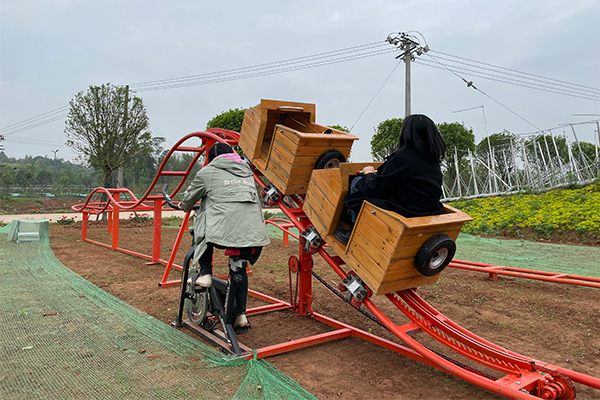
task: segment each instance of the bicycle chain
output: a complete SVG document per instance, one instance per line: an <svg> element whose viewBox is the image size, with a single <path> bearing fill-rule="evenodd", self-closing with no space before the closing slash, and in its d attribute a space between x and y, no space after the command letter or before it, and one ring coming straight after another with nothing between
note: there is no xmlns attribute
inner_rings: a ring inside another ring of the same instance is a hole
<svg viewBox="0 0 600 400"><path fill-rule="evenodd" d="M382 322L378 320L375 316L359 307L354 306L346 300L345 296L329 284L317 274L312 270L312 275L331 291L339 297L345 302L371 320L387 330L389 330Z"/></svg>

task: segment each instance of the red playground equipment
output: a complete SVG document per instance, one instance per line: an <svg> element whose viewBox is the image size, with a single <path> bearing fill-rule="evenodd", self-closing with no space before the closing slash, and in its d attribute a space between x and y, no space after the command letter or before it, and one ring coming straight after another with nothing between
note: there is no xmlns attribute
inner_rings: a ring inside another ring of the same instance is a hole
<svg viewBox="0 0 600 400"><path fill-rule="evenodd" d="M160 253L161 212L165 204L164 198L155 191L161 177L181 179L170 194L171 199L181 190L193 166L215 141L239 144L251 163L256 183L260 186L268 204L278 207L290 221L269 222L284 229L297 228L299 232L299 255L289 258L290 279L297 279L296 295L285 301L249 289L249 295L265 301L268 305L246 310L248 315L284 310L289 310L333 327L333 331L252 350L240 343L243 358L263 358L351 336L358 337L463 379L488 390L512 399L575 399L575 390L572 381L600 390L600 379L523 356L493 344L456 324L436 310L419 296L415 289L419 285L432 283L451 258L440 260L447 253L444 246L427 259L429 277L417 270L414 262L415 254L426 245L428 238L446 235L454 240L467 216L450 208L436 220L415 221L378 209L363 208L347 248L333 239L331 227L337 224L341 212L339 200L348 186L348 171L357 171L352 164L343 162L355 137L341 132L325 132L326 128L314 123L314 105L303 103L265 101L247 112L241 134L223 129L210 129L206 132L191 133L179 140L168 153L149 189L139 200L127 189L96 188L84 204L73 206L74 210L83 212L82 240L147 259L151 262L165 264L165 272L159 286L180 285L181 280L167 281L171 268L181 270L174 260L181 241L187 230L189 214L185 214L169 260L162 260ZM313 310L313 276L357 309L393 333L403 344L391 341L332 319ZM119 223L118 212L123 211L154 211L154 243L151 255L144 255L120 248L118 235ZM367 258L374 259L380 255L361 252L361 226L374 224L384 231L396 231L398 245L381 244L392 254L386 265L378 264L379 277L368 264ZM87 223L90 214L95 215L105 212L109 214L109 231L112 235L112 245L107 245L87 239ZM424 332L451 351L495 372L483 372L427 347L416 340L415 331ZM320 211L316 209L314 193L323 193L316 181L316 177L334 192L338 191L337 200L331 199L332 211L322 211L331 217L331 222L322 220ZM372 301L372 296L382 296L411 320L409 324L399 325L386 316ZM333 288L313 271L314 256L322 257L340 279L339 288ZM195 156L186 171L165 171L168 159L176 152L193 152ZM227 351L227 346L222 345L224 339L204 330L186 319L184 324ZM106 194L106 201L91 201L94 194ZM374 216L390 222L387 227L374 220ZM311 173L316 162L321 168L317 174ZM338 145L343 146L337 153L331 153ZM325 162L320 156L327 154Z"/></svg>

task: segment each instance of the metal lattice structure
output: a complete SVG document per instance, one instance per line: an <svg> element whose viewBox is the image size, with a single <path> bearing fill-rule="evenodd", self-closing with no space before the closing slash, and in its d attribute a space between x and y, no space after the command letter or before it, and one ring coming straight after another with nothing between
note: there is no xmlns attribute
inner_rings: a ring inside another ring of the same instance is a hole
<svg viewBox="0 0 600 400"><path fill-rule="evenodd" d="M591 183L600 177L600 165L599 146L594 143L592 151L587 143L587 153L579 141L570 142L566 136L557 136L550 131L546 134L538 134L527 137L515 137L505 144L493 147L490 145L483 151L474 152L469 149L465 152L461 152L455 148L447 150L452 154L453 163L447 164L444 172L443 201L452 201L461 198L473 198L529 192L540 192L575 184L582 185ZM575 129L571 126L576 139Z"/></svg>

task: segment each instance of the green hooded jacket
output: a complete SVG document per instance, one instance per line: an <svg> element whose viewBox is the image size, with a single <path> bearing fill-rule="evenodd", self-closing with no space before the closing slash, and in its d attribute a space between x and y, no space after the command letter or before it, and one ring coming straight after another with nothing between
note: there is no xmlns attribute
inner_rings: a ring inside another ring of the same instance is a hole
<svg viewBox="0 0 600 400"><path fill-rule="evenodd" d="M231 157L219 156L214 159L197 173L192 183L185 192L179 207L189 213L197 202L201 201L200 208L196 213L194 220L194 239L196 247L193 260L195 264L207 248L207 243L212 243L220 246L237 248L266 246L269 242L262 210L251 169L245 162L235 161Z"/></svg>

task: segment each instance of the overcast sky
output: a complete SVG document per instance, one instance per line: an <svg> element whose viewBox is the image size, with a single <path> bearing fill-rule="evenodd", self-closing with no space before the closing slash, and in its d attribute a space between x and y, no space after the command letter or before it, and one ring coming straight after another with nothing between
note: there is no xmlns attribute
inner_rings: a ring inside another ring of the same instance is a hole
<svg viewBox="0 0 600 400"><path fill-rule="evenodd" d="M600 120L600 0L446 1L438 0L356 1L212 1L0 0L0 128L7 140L2 143L8 156L47 155L72 160L77 156L65 145L64 118L27 130L6 128L65 106L76 93L104 83L122 85L205 74L275 62L379 42L382 50L394 50L391 44L383 45L388 34L409 31L432 49L412 63L412 112L427 114L436 122L462 122L474 131L477 142L486 136L486 122L488 135L505 129L518 135L553 128L553 134L565 133L573 140L572 128L556 128L563 124ZM222 111L257 105L262 98L316 103L318 124L353 126L352 133L361 139L353 145L352 161L370 161L370 140L376 126L385 119L404 116L404 64L395 59L396 51L350 61L231 81L136 93L146 104L154 135L166 137L169 147L186 134L205 129L207 121ZM596 123L574 125L579 140L595 142ZM477 67L480 76L456 67L461 60ZM494 79L509 80L517 85L482 78L485 71ZM478 90L468 87L461 78L472 81ZM373 102L364 110L381 87Z"/></svg>

